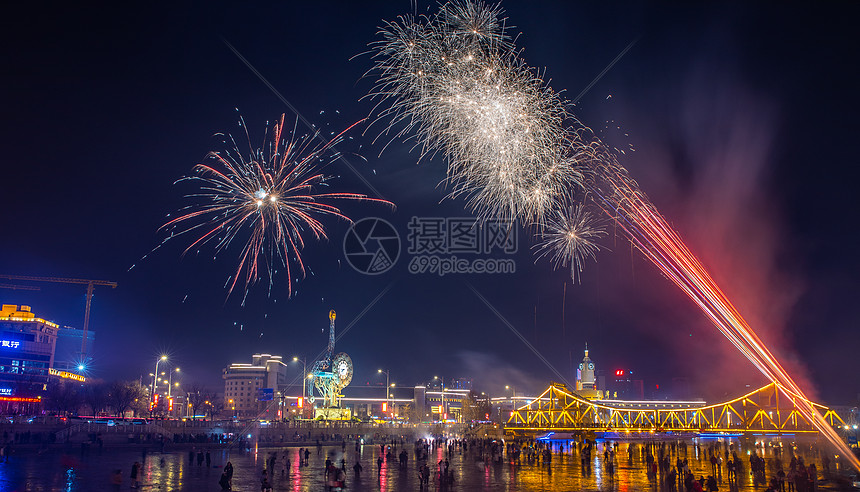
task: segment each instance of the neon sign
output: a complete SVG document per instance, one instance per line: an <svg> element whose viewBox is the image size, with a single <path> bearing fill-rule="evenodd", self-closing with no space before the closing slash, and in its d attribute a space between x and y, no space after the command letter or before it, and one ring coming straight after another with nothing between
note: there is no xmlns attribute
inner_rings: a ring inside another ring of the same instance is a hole
<svg viewBox="0 0 860 492"><path fill-rule="evenodd" d="M3 396L11 396L13 392L13 389L11 388L0 388L0 395Z"/></svg>
<svg viewBox="0 0 860 492"><path fill-rule="evenodd" d="M75 380L80 382L84 382L87 380L84 376L65 371L60 371L53 368L49 368L49 374L55 376L62 378Z"/></svg>
<svg viewBox="0 0 860 492"><path fill-rule="evenodd" d="M0 341L0 347L13 348L18 348L20 345L20 341L15 341L4 340Z"/></svg>

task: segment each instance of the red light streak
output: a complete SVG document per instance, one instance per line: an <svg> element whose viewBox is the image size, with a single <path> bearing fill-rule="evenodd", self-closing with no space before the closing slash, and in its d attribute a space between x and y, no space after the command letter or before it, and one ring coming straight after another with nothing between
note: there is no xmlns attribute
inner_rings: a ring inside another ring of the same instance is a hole
<svg viewBox="0 0 860 492"><path fill-rule="evenodd" d="M619 227L637 248L695 303L728 340L789 398L801 400L809 405L798 404L797 408L852 464L856 469L860 470L860 462L833 429L815 409L810 401L722 291L701 263L651 203L624 169L610 158L608 162L604 159L600 170L602 177L611 190L607 198L597 189L597 204Z"/></svg>

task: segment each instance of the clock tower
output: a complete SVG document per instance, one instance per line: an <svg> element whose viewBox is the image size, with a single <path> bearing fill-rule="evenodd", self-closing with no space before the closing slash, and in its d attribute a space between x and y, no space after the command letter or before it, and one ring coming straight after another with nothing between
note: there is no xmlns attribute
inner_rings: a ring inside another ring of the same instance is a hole
<svg viewBox="0 0 860 492"><path fill-rule="evenodd" d="M596 390L595 380L595 369L593 361L589 357L589 352L586 345L583 361L578 366L576 380L576 388L578 391L585 390Z"/></svg>

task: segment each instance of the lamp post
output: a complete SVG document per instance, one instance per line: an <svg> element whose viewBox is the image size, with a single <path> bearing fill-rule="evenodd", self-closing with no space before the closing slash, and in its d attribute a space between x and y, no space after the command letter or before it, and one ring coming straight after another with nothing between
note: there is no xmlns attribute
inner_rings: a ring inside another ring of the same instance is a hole
<svg viewBox="0 0 860 492"><path fill-rule="evenodd" d="M172 397L172 389L173 385L172 378L173 374L176 373L180 372L180 368L175 368L174 371L171 371L170 374L168 381L168 386L169 384L168 391L168 398Z"/></svg>
<svg viewBox="0 0 860 492"><path fill-rule="evenodd" d="M303 366L302 378L301 382L302 388L302 416L304 416L304 404L306 400L306 388L308 376L306 369L306 357L299 358L298 356L294 356L293 359L294 362L301 362Z"/></svg>
<svg viewBox="0 0 860 492"><path fill-rule="evenodd" d="M444 384L444 379L434 375L434 380L439 380L441 389L441 404L440 409L443 411L441 416L444 423L446 411L445 405Z"/></svg>
<svg viewBox="0 0 860 492"><path fill-rule="evenodd" d="M153 376L152 390L151 391L150 413L152 416L153 407L153 403L155 400L156 383L156 379L158 374L158 366L161 361L167 361L167 355L163 355L156 361L155 370Z"/></svg>
<svg viewBox="0 0 860 492"><path fill-rule="evenodd" d="M386 370L378 369L378 373L382 374L383 372L386 376L386 409L389 409L389 395L390 381L390 377L389 370Z"/></svg>
<svg viewBox="0 0 860 492"><path fill-rule="evenodd" d="M506 391L511 391L511 395L510 398L505 406L507 407L504 411L511 411L517 406L514 402L515 394L515 388L512 386L506 385L505 388ZM500 422L504 422L504 418L502 414L503 412L502 407L500 404L499 412L499 416Z"/></svg>

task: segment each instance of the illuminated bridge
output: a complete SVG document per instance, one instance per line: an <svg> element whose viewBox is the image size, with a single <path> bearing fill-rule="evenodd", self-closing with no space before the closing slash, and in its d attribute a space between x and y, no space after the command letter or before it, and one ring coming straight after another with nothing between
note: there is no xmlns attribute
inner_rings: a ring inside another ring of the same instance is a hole
<svg viewBox="0 0 860 492"><path fill-rule="evenodd" d="M651 402L593 401L577 395L561 383L552 383L541 395L512 412L505 429L506 435L532 437L549 432L578 434L603 432L622 433L640 433L667 432L693 434L716 433L738 434L744 433L793 434L803 433L814 434L818 432L799 409L799 404L814 408L831 426L845 426L844 422L832 409L799 397L777 383L772 383L732 400L712 405L655 401Z"/></svg>

